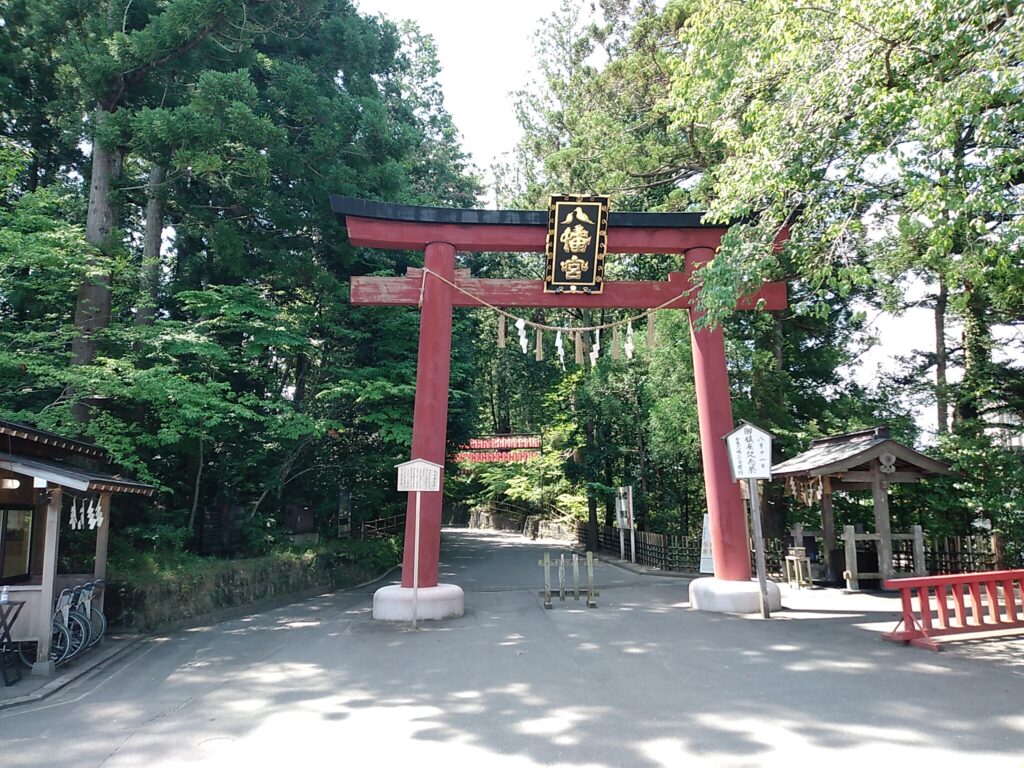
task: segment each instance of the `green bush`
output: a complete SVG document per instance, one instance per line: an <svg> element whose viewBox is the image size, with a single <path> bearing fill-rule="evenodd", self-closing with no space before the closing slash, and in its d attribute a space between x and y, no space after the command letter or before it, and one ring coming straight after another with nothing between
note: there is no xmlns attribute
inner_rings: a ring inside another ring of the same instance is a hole
<svg viewBox="0 0 1024 768"><path fill-rule="evenodd" d="M359 584L381 575L401 560L401 543L399 539L335 542L314 548L296 548L278 551L257 558L224 560L183 553L135 553L130 557L122 557L111 563L106 603L108 617L113 625L143 631L184 622L217 612L319 588L334 590Z"/></svg>

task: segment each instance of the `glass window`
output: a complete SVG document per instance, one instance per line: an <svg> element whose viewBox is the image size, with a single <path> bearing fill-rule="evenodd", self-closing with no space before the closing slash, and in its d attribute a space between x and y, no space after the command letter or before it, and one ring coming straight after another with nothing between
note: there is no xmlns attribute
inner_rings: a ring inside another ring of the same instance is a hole
<svg viewBox="0 0 1024 768"><path fill-rule="evenodd" d="M29 509L2 509L0 513L0 562L2 566L0 573L5 581L29 576L30 571L31 537L33 511Z"/></svg>

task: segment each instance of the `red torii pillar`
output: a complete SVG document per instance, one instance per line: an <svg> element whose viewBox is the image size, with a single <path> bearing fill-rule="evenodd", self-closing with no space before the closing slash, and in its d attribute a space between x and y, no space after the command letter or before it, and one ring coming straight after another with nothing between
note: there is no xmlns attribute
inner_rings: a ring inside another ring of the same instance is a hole
<svg viewBox="0 0 1024 768"><path fill-rule="evenodd" d="M452 314L454 306L481 307L475 296L498 307L655 309L687 309L690 324L703 464L716 578L695 580L690 587L693 607L733 611L758 611L757 586L751 582L746 522L738 484L732 480L725 443L721 438L734 428L722 327L696 329L691 275L696 266L712 257L726 228L701 224L699 214L610 214L608 253L670 253L686 255L684 272L670 274L668 281L607 281L602 294L544 293L542 281L476 279L455 270L455 251L545 252L547 212L535 211L486 211L403 206L332 196L332 207L346 225L352 245L403 250L423 250L425 270L411 269L404 278L353 277L350 298L353 304L421 306L412 456L444 465L450 366ZM422 494L419 571L419 618L441 618L462 614L462 592L457 586L438 584L442 491ZM413 555L414 499L409 497L401 589L385 587L375 595L374 617L386 619L411 619ZM785 283L769 283L756 293L739 299L737 309L783 309L786 305Z"/></svg>

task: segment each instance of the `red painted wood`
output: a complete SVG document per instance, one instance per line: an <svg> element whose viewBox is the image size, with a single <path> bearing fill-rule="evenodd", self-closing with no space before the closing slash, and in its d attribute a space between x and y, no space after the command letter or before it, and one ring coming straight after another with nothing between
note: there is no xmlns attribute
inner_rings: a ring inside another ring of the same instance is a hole
<svg viewBox="0 0 1024 768"><path fill-rule="evenodd" d="M998 623L1000 620L998 599L996 583L991 581L985 583L986 593L988 605L989 619L994 623Z"/></svg>
<svg viewBox="0 0 1024 768"><path fill-rule="evenodd" d="M1024 587L1024 570L1015 570L887 580L882 585L887 589L899 589L903 612L898 628L881 636L887 640L906 642L933 650L941 649L931 638L999 629L1013 629L1024 628L1024 621L1017 612L1014 591L1014 581ZM938 611L938 627L933 626L928 594L933 587L936 592ZM950 623L947 603L947 588L952 590L957 622ZM999 608L997 599L1001 585L1005 607L1005 615ZM988 616L986 620L981 602L982 589L988 602ZM965 589L971 603L971 617L966 616ZM913 609L910 597L916 591L918 610Z"/></svg>
<svg viewBox="0 0 1024 768"><path fill-rule="evenodd" d="M722 327L695 329L696 313L691 312L690 319L692 350L703 467L709 517L715 577L722 580L747 581L751 575L746 522L738 483L732 479L726 443L722 438L734 428Z"/></svg>
<svg viewBox="0 0 1024 768"><path fill-rule="evenodd" d="M931 629L932 625L931 620L931 610L929 596L931 591L929 587L919 587L917 590L918 603L921 616L921 623L923 628L926 632Z"/></svg>
<svg viewBox="0 0 1024 768"><path fill-rule="evenodd" d="M968 623L966 618L966 614L963 591L963 583L952 585L952 591L954 599L954 608L957 624L961 627L966 627Z"/></svg>
<svg viewBox="0 0 1024 768"><path fill-rule="evenodd" d="M1016 599L1014 587L1012 579L1003 579L1001 582L1003 590L1003 594L1008 620L1015 623L1018 619L1016 605Z"/></svg>
<svg viewBox="0 0 1024 768"><path fill-rule="evenodd" d="M346 224L350 242L357 246L406 250L423 250L429 243L438 242L450 243L458 251L485 252L545 252L547 229L542 227L499 225L467 225L393 221L346 216ZM717 228L618 228L609 230L607 252L614 253L682 254L695 249L705 249L713 254L727 228Z"/></svg>
<svg viewBox="0 0 1024 768"><path fill-rule="evenodd" d="M451 353L452 317L452 287L439 280L432 280L425 286L420 325L411 458L421 458L444 465ZM421 502L419 587L437 586L438 580L442 496L443 492L423 492ZM425 249L425 266L449 280L454 280L454 249L447 243L431 243ZM410 493L408 500L402 578L402 587L413 587L414 554L415 494Z"/></svg>
<svg viewBox="0 0 1024 768"><path fill-rule="evenodd" d="M984 619L983 610L981 602L980 584L977 582L968 584L971 600L972 613L973 623L980 625L984 623Z"/></svg>
<svg viewBox="0 0 1024 768"><path fill-rule="evenodd" d="M941 629L950 626L948 606L948 585L942 584L938 584L936 587L937 603Z"/></svg>
<svg viewBox="0 0 1024 768"><path fill-rule="evenodd" d="M694 287L689 276L683 273L670 273L668 281L608 281L601 295L543 293L543 281L461 278L454 281L459 288L495 306L504 307L534 307L553 308L576 307L634 309L648 309L659 306ZM374 305L418 305L423 281L421 275L398 277L351 277L350 299L353 304ZM743 297L737 303L737 309L753 309L764 299L764 309L779 310L787 307L787 288L785 282L767 283L756 293ZM461 307L481 307L480 302L456 290L453 296L453 305ZM691 308L693 299L688 295L665 307L671 309ZM437 281L428 274L426 282Z"/></svg>
<svg viewBox="0 0 1024 768"><path fill-rule="evenodd" d="M710 518L716 577L728 580L750 580L750 571L746 523L738 485L732 480L723 436L733 428L722 328L696 331L691 328L704 472ZM401 278L353 278L350 300L365 304L419 304L423 293L412 456L443 463L450 361L452 305L475 306L477 301L428 276L428 280ZM454 254L456 250L477 251L544 252L547 231L542 227L440 224L378 220L346 216L349 238L353 245L397 249L425 249L427 268L454 282ZM475 281L468 279L457 284L494 305L506 307L577 307L647 309L660 305L692 286L685 274L673 275L667 283L608 283L600 296L546 294L530 281ZM726 228L620 228L608 231L608 253L686 254L687 271L713 255ZM419 583L426 587L436 585L440 538L440 493L423 494ZM762 298L769 310L786 307L784 284L771 284L739 303L738 308L751 308ZM411 586L414 499L410 499L402 586ZM691 311L692 298L681 298L667 306Z"/></svg>

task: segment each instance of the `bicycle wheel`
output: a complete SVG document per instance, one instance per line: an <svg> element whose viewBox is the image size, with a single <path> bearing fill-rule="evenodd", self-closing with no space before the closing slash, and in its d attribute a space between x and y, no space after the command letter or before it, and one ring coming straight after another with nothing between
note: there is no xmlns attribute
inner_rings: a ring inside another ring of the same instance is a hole
<svg viewBox="0 0 1024 768"><path fill-rule="evenodd" d="M70 634L70 646L68 655L65 660L75 657L86 648L90 637L90 632L88 622L84 619L82 614L76 611L69 611L67 619L67 629Z"/></svg>
<svg viewBox="0 0 1024 768"><path fill-rule="evenodd" d="M58 622L54 622L51 640L50 660L56 664L60 664L69 659L71 655L71 651L72 643L71 634L68 628Z"/></svg>
<svg viewBox="0 0 1024 768"><path fill-rule="evenodd" d="M67 628L57 622L53 622L52 628L50 658L55 664L59 664L65 660L68 655L71 645L70 633ZM32 667L37 658L37 642L24 641L19 644L18 653L21 662L28 667Z"/></svg>
<svg viewBox="0 0 1024 768"><path fill-rule="evenodd" d="M90 607L89 618L92 632L89 647L96 645L101 640L105 633L107 626L107 622L105 616L102 611L94 607Z"/></svg>
<svg viewBox="0 0 1024 768"><path fill-rule="evenodd" d="M74 616L79 619L86 631L86 635L81 650L91 647L92 643L93 628L89 617L87 613L80 609L77 608L70 611L69 616Z"/></svg>

